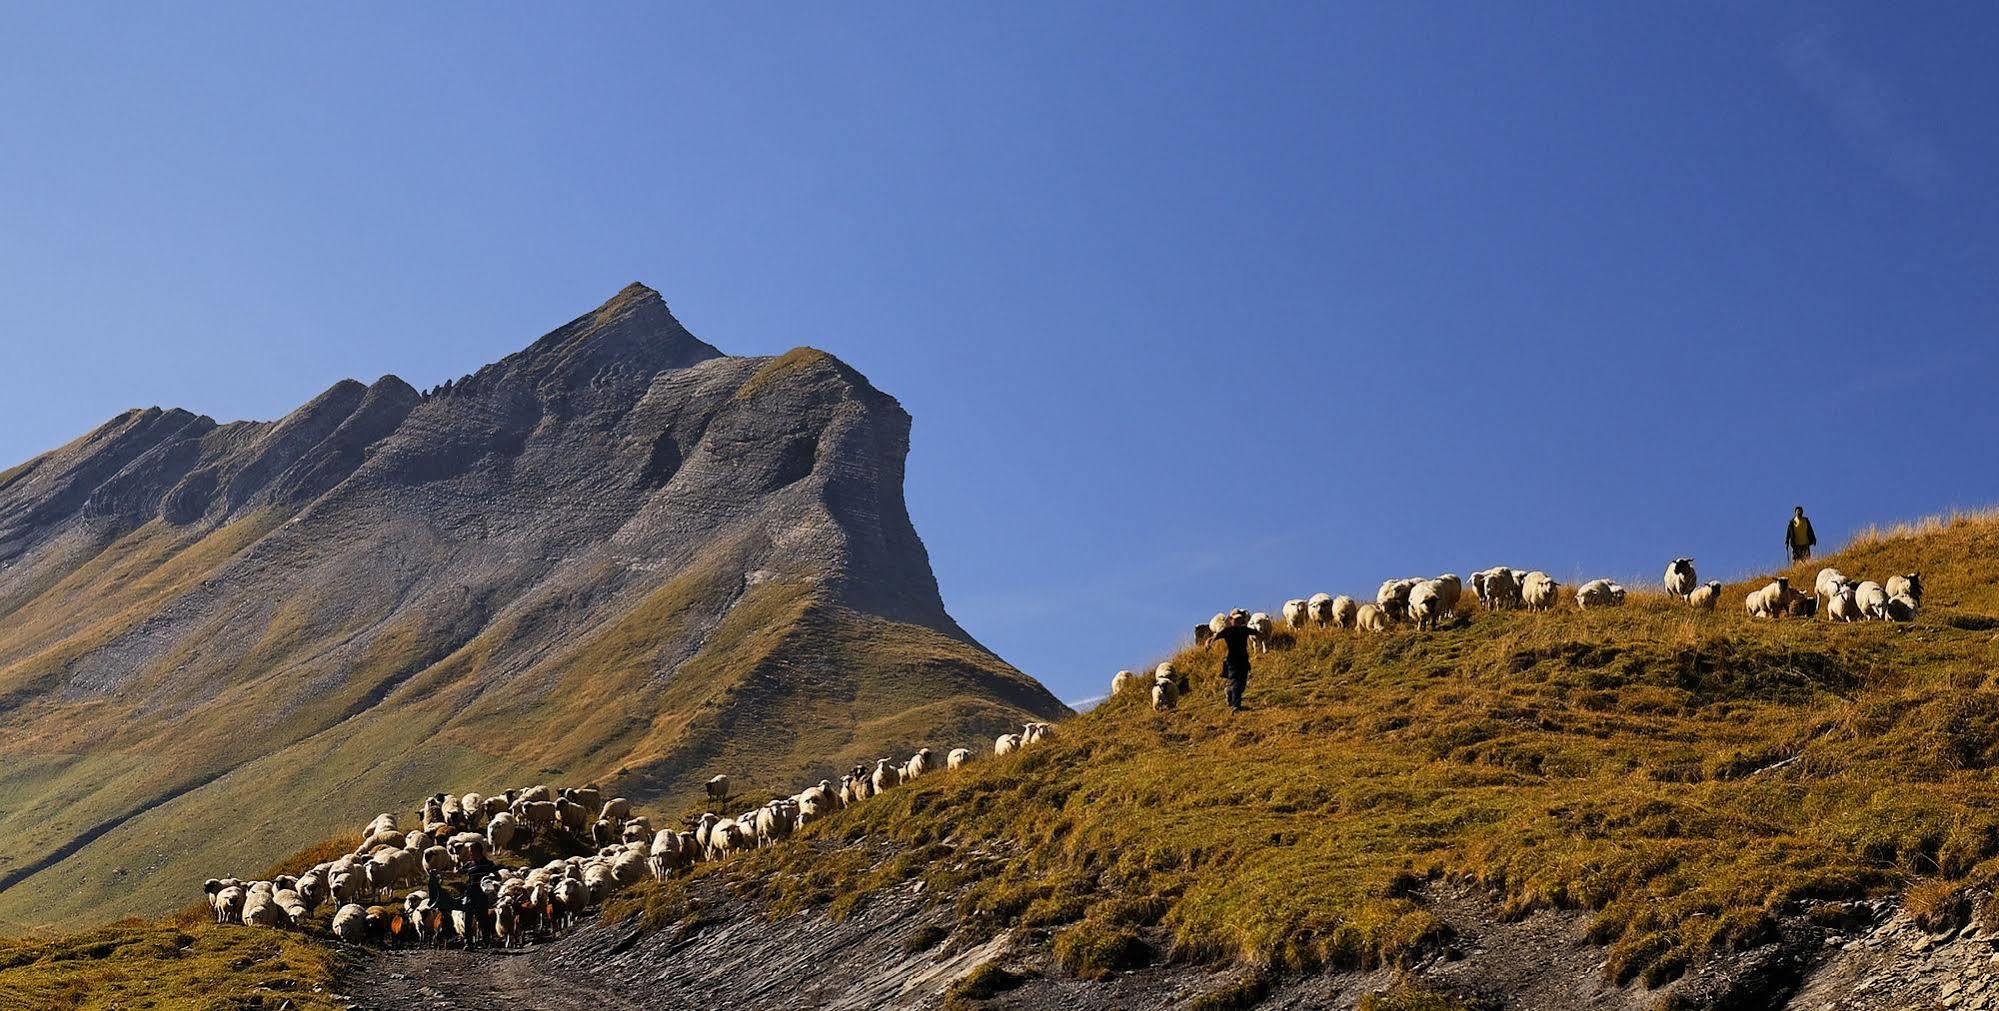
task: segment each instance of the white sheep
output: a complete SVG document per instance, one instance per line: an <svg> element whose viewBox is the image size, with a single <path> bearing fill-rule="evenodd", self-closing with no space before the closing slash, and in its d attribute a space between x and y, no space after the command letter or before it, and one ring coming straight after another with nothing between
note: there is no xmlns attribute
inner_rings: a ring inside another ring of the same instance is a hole
<svg viewBox="0 0 1999 1011"><path fill-rule="evenodd" d="M1267 653L1269 648L1268 643L1274 629L1274 622L1268 614L1263 612L1257 612L1250 615L1248 622L1248 627L1257 633L1254 642L1257 653Z"/></svg>
<svg viewBox="0 0 1999 1011"><path fill-rule="evenodd" d="M1690 607L1701 610L1714 611L1722 590L1722 583L1718 581L1710 581L1694 589L1687 595L1687 602Z"/></svg>
<svg viewBox="0 0 1999 1011"><path fill-rule="evenodd" d="M1445 573L1432 580L1444 615L1453 617L1456 613L1456 608L1462 594L1463 583L1455 573Z"/></svg>
<svg viewBox="0 0 1999 1011"><path fill-rule="evenodd" d="M1293 599L1285 601L1281 609L1281 614L1287 626L1295 629L1304 627L1310 619L1310 614L1307 601L1303 599Z"/></svg>
<svg viewBox="0 0 1999 1011"><path fill-rule="evenodd" d="M1390 624L1387 614L1377 603L1366 603L1358 606L1356 616L1356 627L1362 631L1373 632L1386 631Z"/></svg>
<svg viewBox="0 0 1999 1011"><path fill-rule="evenodd" d="M904 775L905 781L914 780L934 771L935 767L932 749L922 748L915 753L907 764Z"/></svg>
<svg viewBox="0 0 1999 1011"><path fill-rule="evenodd" d="M1163 711L1173 709L1176 705L1180 693L1176 679L1170 676L1157 676L1151 690L1152 703L1155 710Z"/></svg>
<svg viewBox="0 0 1999 1011"><path fill-rule="evenodd" d="M1617 607L1624 603L1626 592L1622 586L1609 579L1594 579L1579 587L1576 596L1577 606L1582 609Z"/></svg>
<svg viewBox="0 0 1999 1011"><path fill-rule="evenodd" d="M1179 671L1171 661L1165 661L1156 666L1154 672L1155 682L1161 677L1170 678L1174 680L1177 691L1181 694L1186 694L1190 687L1189 677Z"/></svg>
<svg viewBox="0 0 1999 1011"><path fill-rule="evenodd" d="M1408 619L1408 604L1409 596L1419 581L1405 578L1387 580L1378 588L1376 602L1391 620L1399 621Z"/></svg>
<svg viewBox="0 0 1999 1011"><path fill-rule="evenodd" d="M1666 569L1663 581L1668 592L1684 599L1690 595L1697 586L1696 572L1691 558L1681 557L1673 560Z"/></svg>
<svg viewBox="0 0 1999 1011"><path fill-rule="evenodd" d="M1352 629L1356 626L1360 605L1353 597L1344 594L1334 597L1330 605L1333 624L1344 629Z"/></svg>
<svg viewBox="0 0 1999 1011"><path fill-rule="evenodd" d="M947 769L955 770L969 763L972 754L970 749L961 747L950 750L947 755Z"/></svg>
<svg viewBox="0 0 1999 1011"><path fill-rule="evenodd" d="M1308 613L1312 621L1319 626L1324 626L1333 622L1332 606L1334 599L1331 595L1323 593L1315 593L1307 602Z"/></svg>
<svg viewBox="0 0 1999 1011"><path fill-rule="evenodd" d="M1814 585L1814 594L1829 601L1831 597L1837 594L1839 588L1850 581L1836 568L1827 567L1821 569L1817 574Z"/></svg>
<svg viewBox="0 0 1999 1011"><path fill-rule="evenodd" d="M1219 634L1228 627L1229 621L1228 615L1224 612L1218 612L1211 618L1207 624L1208 631L1211 636Z"/></svg>
<svg viewBox="0 0 1999 1011"><path fill-rule="evenodd" d="M1534 570L1529 572L1519 586L1519 595L1522 602L1528 609L1538 611L1550 611L1558 604L1560 584L1543 571Z"/></svg>
<svg viewBox="0 0 1999 1011"><path fill-rule="evenodd" d="M1495 567L1474 575L1475 589L1483 589L1478 595L1487 609L1504 609L1519 606L1521 599L1520 579L1515 570L1505 567Z"/></svg>
<svg viewBox="0 0 1999 1011"><path fill-rule="evenodd" d="M1110 692L1114 697L1136 681L1136 675L1128 670L1120 670L1113 676Z"/></svg>
<svg viewBox="0 0 1999 1011"><path fill-rule="evenodd" d="M1887 616L1886 608L1889 596L1882 585L1872 580L1859 582L1855 588L1855 596L1862 611L1868 618L1885 620Z"/></svg>
<svg viewBox="0 0 1999 1011"><path fill-rule="evenodd" d="M994 752L996 756L1004 756L1018 751L1020 747L1020 736L1015 734L1002 734L995 738Z"/></svg>
<svg viewBox="0 0 1999 1011"><path fill-rule="evenodd" d="M1836 589L1824 608L1828 620L1836 622L1852 622L1865 619L1865 615L1859 605L1853 584L1842 584Z"/></svg>
<svg viewBox="0 0 1999 1011"><path fill-rule="evenodd" d="M900 785L902 780L901 771L886 758L880 758L877 762L871 778L873 788L877 794Z"/></svg>
<svg viewBox="0 0 1999 1011"><path fill-rule="evenodd" d="M503 812L491 816L486 829L486 839L491 850L496 851L508 848L520 833L519 823L510 812Z"/></svg>
<svg viewBox="0 0 1999 1011"><path fill-rule="evenodd" d="M1030 722L1025 725L1022 740L1023 746L1036 744L1052 735L1054 725L1044 722Z"/></svg>
<svg viewBox="0 0 1999 1011"><path fill-rule="evenodd" d="M1745 599L1745 609L1750 616L1772 619L1781 618L1785 611L1788 598L1788 579L1781 577L1763 587L1750 592Z"/></svg>
<svg viewBox="0 0 1999 1011"><path fill-rule="evenodd" d="M1437 628L1441 617L1442 608L1441 597L1433 581L1426 580L1419 583L1408 591L1404 604L1407 615L1416 625L1419 630L1433 630Z"/></svg>
<svg viewBox="0 0 1999 1011"><path fill-rule="evenodd" d="M331 931L337 939L350 943L359 943L366 939L366 909L359 904L347 903L339 907L331 920Z"/></svg>
<svg viewBox="0 0 1999 1011"><path fill-rule="evenodd" d="M1911 572L1906 574L1891 576L1886 582L1884 588L1890 599L1899 596L1908 596L1919 609L1923 594L1920 572Z"/></svg>

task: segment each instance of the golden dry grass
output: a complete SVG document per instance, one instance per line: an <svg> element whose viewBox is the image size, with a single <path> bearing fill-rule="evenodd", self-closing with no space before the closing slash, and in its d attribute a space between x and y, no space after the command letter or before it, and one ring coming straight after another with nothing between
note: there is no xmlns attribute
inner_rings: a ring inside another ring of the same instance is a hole
<svg viewBox="0 0 1999 1011"><path fill-rule="evenodd" d="M1510 914L1552 906L1589 912L1612 978L1662 983L1718 951L1755 945L1808 903L1896 893L1952 895L1999 877L1999 581L1999 519L1988 515L1929 525L1906 537L1871 538L1822 562L1871 578L1922 568L1930 605L1913 625L1754 621L1742 613L1741 596L1760 579L1729 587L1717 614L1695 614L1662 593L1636 593L1622 610L1465 615L1437 633L1305 630L1256 664L1247 711L1233 717L1220 705L1215 655L1188 650L1173 658L1195 678L1195 694L1169 714L1128 693L1061 727L1052 743L914 783L805 830L801 842L744 861L743 886L774 900L779 912L820 903L839 916L877 887L918 876L956 896L967 923L1047 929L1069 970L1092 977L1133 958L1133 932L1161 927L1176 957L1296 968L1396 964L1448 931L1412 897L1426 879L1447 875L1488 885ZM886 861L860 841L892 844L900 856Z"/></svg>

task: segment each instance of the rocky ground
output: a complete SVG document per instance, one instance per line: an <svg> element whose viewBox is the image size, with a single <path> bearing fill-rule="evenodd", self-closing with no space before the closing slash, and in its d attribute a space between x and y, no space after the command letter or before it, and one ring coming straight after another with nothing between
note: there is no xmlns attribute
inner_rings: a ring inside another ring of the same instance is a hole
<svg viewBox="0 0 1999 1011"><path fill-rule="evenodd" d="M361 955L336 985L355 1011L511 1011L523 1007L660 1011L737 1006L837 1009L936 1008L976 969L990 984L977 1006L997 1009L1068 1008L1083 1011L1182 1007L1242 986L1243 972L1164 962L1096 983L1070 979L1052 966L1045 935L1011 930L983 939L956 928L950 906L912 884L882 894L841 922L813 910L775 921L713 888L709 913L693 928L642 935L628 926L590 922L568 937L517 952L403 951ZM1650 1011L1654 1009L1792 1008L1801 1011L1909 1011L1999 1008L1999 937L1968 927L1937 934L1925 931L1887 905L1854 907L1856 919L1879 921L1841 930L1797 925L1763 948L1715 960L1680 981L1659 990L1606 983L1604 949L1586 942L1584 917L1552 910L1508 921L1478 892L1446 886L1431 889L1424 901L1457 932L1452 942L1407 969L1292 976L1273 982L1256 1007L1276 1009L1345 1008L1406 978L1479 1007L1547 1011Z"/></svg>

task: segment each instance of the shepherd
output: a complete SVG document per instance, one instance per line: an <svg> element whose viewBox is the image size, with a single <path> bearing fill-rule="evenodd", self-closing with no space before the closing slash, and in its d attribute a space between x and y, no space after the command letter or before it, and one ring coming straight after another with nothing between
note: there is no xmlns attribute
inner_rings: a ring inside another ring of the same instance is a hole
<svg viewBox="0 0 1999 1011"><path fill-rule="evenodd" d="M1228 625L1214 635L1208 644L1211 648L1216 642L1225 645L1226 651L1222 672L1227 703L1232 712L1239 712L1250 669L1248 645L1251 639L1258 638L1258 633L1248 625L1249 614L1239 607L1230 613Z"/></svg>
<svg viewBox="0 0 1999 1011"><path fill-rule="evenodd" d="M1790 558L1793 563L1809 560L1812 548L1816 545L1817 539L1811 523L1801 505L1794 508L1794 513L1787 526L1786 543Z"/></svg>

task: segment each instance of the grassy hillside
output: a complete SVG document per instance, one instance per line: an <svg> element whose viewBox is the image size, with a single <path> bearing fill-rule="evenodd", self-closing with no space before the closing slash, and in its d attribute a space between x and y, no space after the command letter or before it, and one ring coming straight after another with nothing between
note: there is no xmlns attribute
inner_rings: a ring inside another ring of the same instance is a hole
<svg viewBox="0 0 1999 1011"><path fill-rule="evenodd" d="M1129 693L1061 726L1053 743L894 791L805 831L816 843L757 854L743 880L787 908L824 903L836 914L854 907L872 887L918 875L954 892L968 921L1050 930L1058 961L1082 976L1152 957L1139 938L1167 936L1174 956L1294 967L1390 964L1443 937L1448 929L1416 900L1422 882L1444 875L1483 883L1514 913L1552 906L1589 911L1612 978L1662 983L1716 952L1761 943L1785 915L1841 916L1841 901L1892 893L1925 910L1999 875L1999 518L1964 517L1866 538L1828 561L1857 579L1922 569L1929 606L1913 625L1752 621L1741 610L1746 583L1729 587L1717 614L1694 614L1664 595L1638 593L1619 611L1469 614L1437 633L1305 631L1257 663L1245 712L1231 717L1219 703L1218 656L1188 650L1173 658L1193 674L1195 695L1167 714ZM641 896L657 916L677 911L678 885ZM891 842L902 856L889 862L860 841ZM1820 561L1791 573L1808 584Z"/></svg>

